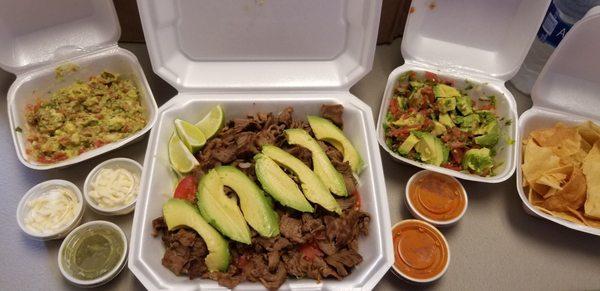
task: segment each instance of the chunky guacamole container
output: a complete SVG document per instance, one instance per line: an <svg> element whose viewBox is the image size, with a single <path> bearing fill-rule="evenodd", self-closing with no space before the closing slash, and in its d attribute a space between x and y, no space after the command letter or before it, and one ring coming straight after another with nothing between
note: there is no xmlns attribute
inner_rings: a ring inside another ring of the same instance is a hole
<svg viewBox="0 0 600 291"><path fill-rule="evenodd" d="M517 109L514 97L504 84L517 72L533 40L550 0L520 1L473 1L458 2L449 0L436 1L436 6L430 6L427 1L414 1L408 17L402 41L402 54L405 60L405 64L395 69L389 76L380 108L377 126L378 140L383 149L389 153L396 161L407 163L418 167L463 179L487 183L499 183L511 177L516 167L516 152L513 143L516 138ZM400 155L396 149L390 149L386 143L384 125L395 85L399 77L410 70L422 77L427 71L438 75L440 79L452 82L457 88L462 89L470 85L479 86L483 94L496 96L496 114L504 120L510 120L510 124L504 127L501 134L507 137L500 140L494 160L494 164L498 165L494 170L494 175L484 176L462 172L409 159Z"/></svg>
<svg viewBox="0 0 600 291"><path fill-rule="evenodd" d="M18 158L26 166L33 169L44 170L69 166L121 147L137 140L152 127L156 118L157 106L142 69L136 57L130 52L116 45L120 35L120 27L112 1L107 0L91 1L74 1L60 0L31 11L27 16L27 21L23 21L23 13L15 13L13 18L4 19L0 33L0 67L16 75L16 79L9 89L7 96L7 107L12 136ZM144 112L146 123L142 129L125 138L88 151L71 158L53 163L41 163L31 158L27 152L26 106L35 102L37 97L48 98L48 93L70 85L77 81L87 81L91 76L98 75L105 70L133 81L140 94L140 102ZM63 74L58 79L54 71L59 67L74 67L78 67L75 71ZM20 1L9 1L1 8L19 11Z"/></svg>
<svg viewBox="0 0 600 291"><path fill-rule="evenodd" d="M285 5L276 1L188 1L168 2L156 0L138 2L145 35L154 71L178 90L178 94L160 108L157 121L152 130L145 158L140 190L133 222L128 266L145 287L152 290L181 289L223 290L216 281L176 276L161 264L164 249L161 239L152 237L152 220L162 215L162 206L173 194L174 184L168 158L168 143L176 119L197 120L218 104L223 108L226 120L261 112L279 112L289 106L293 107L295 118L304 118L308 115L318 115L321 104L340 104L344 106L344 123L345 133L365 161L365 166L358 180L362 209L371 215L369 235L359 240L359 251L364 260L344 280L326 279L319 282L307 279L288 279L280 288L284 290L371 290L389 269L393 261L392 243L386 190L371 108L347 90L370 70L374 54L381 1L286 1ZM236 290L263 290L261 283L245 283L236 286Z"/></svg>

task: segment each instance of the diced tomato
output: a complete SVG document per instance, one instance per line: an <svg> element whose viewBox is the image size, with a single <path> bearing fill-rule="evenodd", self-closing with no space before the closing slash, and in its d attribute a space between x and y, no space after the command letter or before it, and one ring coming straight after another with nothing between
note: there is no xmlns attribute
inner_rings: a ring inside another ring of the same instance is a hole
<svg viewBox="0 0 600 291"><path fill-rule="evenodd" d="M186 200L192 202L194 202L196 198L197 184L197 180L195 176L187 176L180 180L175 190L174 194L174 198Z"/></svg>
<svg viewBox="0 0 600 291"><path fill-rule="evenodd" d="M246 266L248 262L248 260L245 255L242 255L237 258L236 263L237 267L242 268Z"/></svg>
<svg viewBox="0 0 600 291"><path fill-rule="evenodd" d="M411 81L416 79L417 75L416 76L416 72L412 71L409 73L409 78Z"/></svg>
<svg viewBox="0 0 600 291"><path fill-rule="evenodd" d="M425 73L425 78L430 81L434 82L438 82L440 81L439 76L434 73L428 71L426 72Z"/></svg>
<svg viewBox="0 0 600 291"><path fill-rule="evenodd" d="M316 257L322 257L324 254L314 242L310 242L312 243L306 243L302 245L299 247L299 251L302 253L303 257L309 261L311 261Z"/></svg>
<svg viewBox="0 0 600 291"><path fill-rule="evenodd" d="M390 106L389 111L392 116L396 119L400 117L401 111L398 102L396 98L393 98L390 102Z"/></svg>
<svg viewBox="0 0 600 291"><path fill-rule="evenodd" d="M425 118L424 123L423 121L422 129L426 131L430 131L433 130L434 125L433 121L429 118Z"/></svg>
<svg viewBox="0 0 600 291"><path fill-rule="evenodd" d="M355 199L355 204L354 208L357 210L359 210L361 207L361 197L359 191L355 189L351 194Z"/></svg>
<svg viewBox="0 0 600 291"><path fill-rule="evenodd" d="M461 148L465 146L465 143L460 141L453 141L448 144L448 146L452 149L456 149Z"/></svg>
<svg viewBox="0 0 600 291"><path fill-rule="evenodd" d="M400 128L392 129L389 134L390 135L394 137L401 138L407 138L411 131L420 129L420 126L418 125L414 125L416 126L408 126Z"/></svg>
<svg viewBox="0 0 600 291"><path fill-rule="evenodd" d="M431 86L426 86L422 88L421 91L422 96L426 97L426 99L430 105L435 103L435 95Z"/></svg>
<svg viewBox="0 0 600 291"><path fill-rule="evenodd" d="M487 105L482 105L478 108L481 110L495 110L495 106L491 104L485 104Z"/></svg>
<svg viewBox="0 0 600 291"><path fill-rule="evenodd" d="M101 140L95 140L93 143L94 147L97 148L98 148L104 145L105 143Z"/></svg>
<svg viewBox="0 0 600 291"><path fill-rule="evenodd" d="M458 165L454 165L450 163L445 163L441 165L442 167L457 171L460 171L461 169L462 168Z"/></svg>
<svg viewBox="0 0 600 291"><path fill-rule="evenodd" d="M451 153L453 161L458 164L461 164L462 160L463 157L465 152L464 149L458 148L454 148L456 149L452 149Z"/></svg>

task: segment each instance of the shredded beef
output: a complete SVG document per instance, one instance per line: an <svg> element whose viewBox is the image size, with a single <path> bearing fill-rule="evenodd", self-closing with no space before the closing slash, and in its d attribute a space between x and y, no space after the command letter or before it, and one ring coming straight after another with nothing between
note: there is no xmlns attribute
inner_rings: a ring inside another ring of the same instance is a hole
<svg viewBox="0 0 600 291"><path fill-rule="evenodd" d="M299 159L310 168L312 168L312 155L311 151L303 147L296 145L294 145L287 149L287 152Z"/></svg>
<svg viewBox="0 0 600 291"><path fill-rule="evenodd" d="M341 128L343 127L343 117L342 119L343 111L343 106L339 104L331 105L322 104L320 111L321 116L330 120L336 125Z"/></svg>
<svg viewBox="0 0 600 291"><path fill-rule="evenodd" d="M345 249L330 255L324 259L327 263L335 268L337 273L341 276L347 276L349 273L346 267L350 268L355 266L362 262L362 256L354 250Z"/></svg>
<svg viewBox="0 0 600 291"><path fill-rule="evenodd" d="M152 222L154 236L161 235L166 250L162 260L163 265L177 275L187 276L191 279L198 278L211 279L228 288L233 288L244 281L259 282L269 289L278 289L288 277L311 278L316 280L331 279L340 279L349 275L353 268L363 260L357 250L359 237L367 235L370 219L368 214L357 209L357 199L355 195L336 199L344 212L340 216L317 206L314 213L301 213L274 202L274 207L280 218L280 234L272 238L261 237L252 229L252 243L248 245L230 241L231 262L226 272L209 272L204 260L208 252L205 242L195 231L187 228L180 228L169 231L163 218L159 217ZM260 113L230 120L224 126L196 155L200 165L192 173L198 177L217 166L227 164L238 168L256 182L253 157L266 143L278 146L295 156L312 168L312 156L310 151L300 146L287 144L283 130L290 128L301 128L313 135L310 125L306 121L294 118L292 108L288 107L278 114ZM349 193L355 192L357 183L348 162L344 162L342 153L330 144L320 141L319 143L335 167L342 175ZM339 105L322 105L321 115L341 127L343 107ZM317 249L317 255L304 253L306 246ZM226 194L236 197L230 189L226 187ZM295 181L299 182L296 176L285 169Z"/></svg>
<svg viewBox="0 0 600 291"><path fill-rule="evenodd" d="M299 243L304 243L305 241L302 234L302 221L291 217L287 214L284 214L280 220L280 231L282 235L291 241Z"/></svg>

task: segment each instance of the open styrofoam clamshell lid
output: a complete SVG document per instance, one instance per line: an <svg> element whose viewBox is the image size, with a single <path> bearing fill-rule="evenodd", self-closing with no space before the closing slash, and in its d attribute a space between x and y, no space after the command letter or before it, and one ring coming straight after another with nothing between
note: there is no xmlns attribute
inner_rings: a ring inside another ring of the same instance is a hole
<svg viewBox="0 0 600 291"><path fill-rule="evenodd" d="M587 12L585 17L574 26L553 53L542 70L532 90L532 100L534 105L582 116L600 121L600 5Z"/></svg>
<svg viewBox="0 0 600 291"><path fill-rule="evenodd" d="M85 1L77 0L56 0L47 3L34 0L16 0L12 1L3 1L0 11L0 65L4 70L15 73L70 57L113 45L117 43L120 33L119 22L112 1L108 0Z"/></svg>
<svg viewBox="0 0 600 291"><path fill-rule="evenodd" d="M544 213L529 203L527 195L523 189L521 165L522 151L522 141L527 138L530 132L537 129L549 128L560 122L570 125L575 125L590 120L600 124L600 99L599 95L600 89L600 5L589 10L585 17L576 23L554 51L539 75L532 90L532 99L534 106L522 114L519 121L518 146L519 159L518 164L516 186L527 213L541 217L572 229L600 236L600 229L589 226L578 224Z"/></svg>
<svg viewBox="0 0 600 291"><path fill-rule="evenodd" d="M500 1L478 0L439 0L435 1L413 1L411 11L406 24L402 42L402 55L407 62L413 61L428 64L444 70L463 72L475 75L481 75L505 81L515 75L524 59L529 49L550 2L549 0L506 0Z"/></svg>
<svg viewBox="0 0 600 291"><path fill-rule="evenodd" d="M158 108L141 66L135 55L117 45L120 34L120 28L116 12L112 0L57 0L50 3L31 0L8 0L2 2L0 13L0 67L17 75L7 94L7 103L10 126L13 129L19 127L24 129L23 133L11 130L18 159L26 166L33 169L42 170L64 167L75 164L139 140L153 125L157 115ZM33 104L38 98L45 99L48 94L76 81L87 80L90 76L99 74L106 70L132 80L138 88L141 96L141 104L146 113L147 123L143 129L127 137L68 159L49 164L36 162L28 157L27 151L25 107L29 104ZM80 69L65 75L62 79L56 79L55 68L68 63L76 64Z"/></svg>
<svg viewBox="0 0 600 291"><path fill-rule="evenodd" d="M515 74L523 60L543 19L550 0L470 1L438 0L440 1L413 1L406 25L401 47L405 63L390 73L380 108L377 127L379 143L395 160L433 171L463 179L487 183L500 183L511 177L516 169L516 150L511 141L516 138L518 116L516 103L512 94L505 86L505 81ZM494 158L496 166L495 175L484 177L424 163L402 156L395 150L387 146L384 125L390 101L394 96L394 88L399 76L408 71L413 71L421 75L427 70L439 75L441 79L451 81L460 89L465 88L467 83L478 85L474 95L493 95L497 97L496 112L499 117L509 121L502 130L504 136L496 146L497 152Z"/></svg>
<svg viewBox="0 0 600 291"><path fill-rule="evenodd" d="M238 88L255 89L348 89L365 75L371 68L377 34L381 1L345 0L282 1L232 0L215 1L207 0L185 1L169 1L152 0L138 2L144 32L154 71L181 92L193 90L229 90Z"/></svg>

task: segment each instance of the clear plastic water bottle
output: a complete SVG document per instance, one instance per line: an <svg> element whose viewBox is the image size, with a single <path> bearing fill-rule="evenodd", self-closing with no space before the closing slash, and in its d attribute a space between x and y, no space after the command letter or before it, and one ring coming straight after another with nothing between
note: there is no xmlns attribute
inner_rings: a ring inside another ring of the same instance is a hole
<svg viewBox="0 0 600 291"><path fill-rule="evenodd" d="M600 4L600 0L553 0L550 5L543 22L531 47L518 73L511 79L511 83L520 91L526 94L530 94L535 81L543 67L553 51L573 25L577 21L582 18L589 9Z"/></svg>

